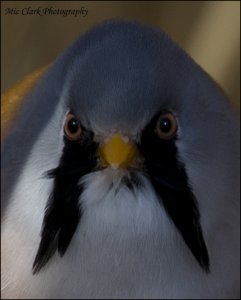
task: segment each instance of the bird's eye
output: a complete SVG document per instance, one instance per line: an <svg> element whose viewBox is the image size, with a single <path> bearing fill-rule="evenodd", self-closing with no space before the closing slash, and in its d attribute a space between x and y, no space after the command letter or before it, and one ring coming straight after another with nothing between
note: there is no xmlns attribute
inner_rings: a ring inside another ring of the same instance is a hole
<svg viewBox="0 0 241 300"><path fill-rule="evenodd" d="M64 126L64 133L66 137L70 140L77 140L80 138L82 131L80 122L72 113L68 113L68 114L66 117L65 123Z"/></svg>
<svg viewBox="0 0 241 300"><path fill-rule="evenodd" d="M155 130L158 136L162 139L169 139L173 138L176 134L177 130L177 124L175 116L172 113L168 112L167 113L163 113L158 119L156 126L156 130Z"/></svg>

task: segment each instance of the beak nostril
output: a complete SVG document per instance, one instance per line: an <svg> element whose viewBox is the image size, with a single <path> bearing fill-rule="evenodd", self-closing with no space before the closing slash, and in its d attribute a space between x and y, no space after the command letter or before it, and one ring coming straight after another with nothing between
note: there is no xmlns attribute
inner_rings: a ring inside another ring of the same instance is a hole
<svg viewBox="0 0 241 300"><path fill-rule="evenodd" d="M123 141L127 144L128 143L130 142L130 138L127 136L122 136Z"/></svg>

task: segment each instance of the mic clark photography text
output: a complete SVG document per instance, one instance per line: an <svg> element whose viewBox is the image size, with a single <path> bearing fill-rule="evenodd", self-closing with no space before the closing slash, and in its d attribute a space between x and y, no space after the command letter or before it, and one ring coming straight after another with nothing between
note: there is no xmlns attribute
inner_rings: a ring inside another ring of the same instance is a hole
<svg viewBox="0 0 241 300"><path fill-rule="evenodd" d="M13 8L6 8L5 11L5 15L28 15L49 16L49 15L53 16L57 16L59 15L65 17L70 16L79 17L83 17L87 16L89 10L84 7L79 8L81 9L57 9L53 7L46 7L44 8L40 7L33 9L35 8L30 7L26 7L21 9Z"/></svg>

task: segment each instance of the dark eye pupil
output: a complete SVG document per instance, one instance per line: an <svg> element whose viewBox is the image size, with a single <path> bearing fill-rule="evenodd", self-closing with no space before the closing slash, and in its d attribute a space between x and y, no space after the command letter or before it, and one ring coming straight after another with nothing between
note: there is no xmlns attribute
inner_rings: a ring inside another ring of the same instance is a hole
<svg viewBox="0 0 241 300"><path fill-rule="evenodd" d="M167 118L164 118L160 120L160 122L159 127L162 132L167 133L171 130L172 126L172 124L171 120Z"/></svg>
<svg viewBox="0 0 241 300"><path fill-rule="evenodd" d="M75 119L71 119L68 123L68 128L69 132L73 134L77 132L79 128L79 122Z"/></svg>

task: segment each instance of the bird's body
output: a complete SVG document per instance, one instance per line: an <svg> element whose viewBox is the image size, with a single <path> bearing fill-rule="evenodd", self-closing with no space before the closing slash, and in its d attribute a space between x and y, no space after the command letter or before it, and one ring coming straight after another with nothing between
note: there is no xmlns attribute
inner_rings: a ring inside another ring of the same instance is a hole
<svg viewBox="0 0 241 300"><path fill-rule="evenodd" d="M2 248L2 298L130 298L239 298L239 129L238 121L229 104L216 85L188 56L164 35L158 31L138 24L126 22L110 22L94 29L81 38L55 62L30 95L18 118L18 122L4 144L2 163L3 181ZM98 147L116 135L121 135L124 142L115 142L127 144L130 140L137 145L139 157L131 166L118 168L105 157L105 163L99 159ZM156 118L163 111L172 112L177 121L176 138L160 140L155 130ZM80 120L83 140L73 141L73 136L63 133L64 120L70 111Z"/></svg>

